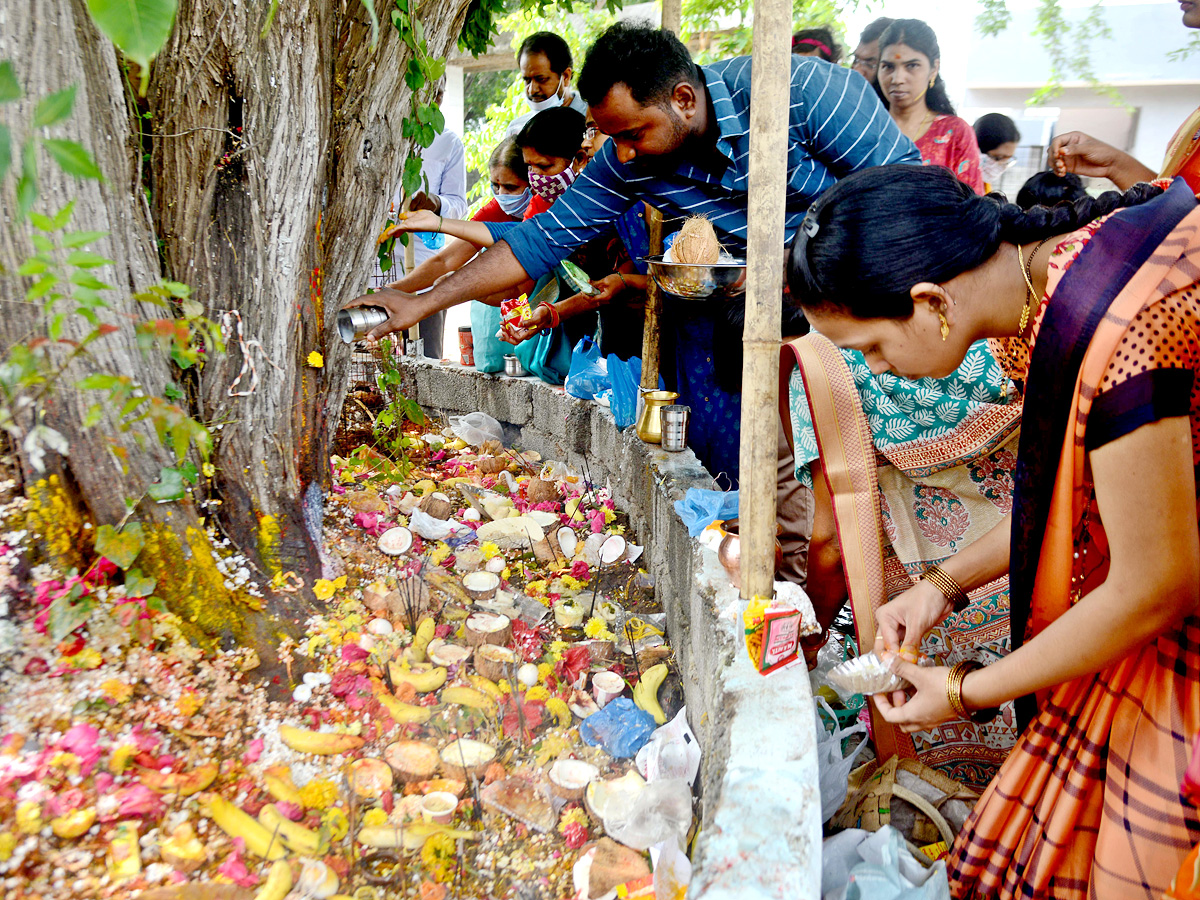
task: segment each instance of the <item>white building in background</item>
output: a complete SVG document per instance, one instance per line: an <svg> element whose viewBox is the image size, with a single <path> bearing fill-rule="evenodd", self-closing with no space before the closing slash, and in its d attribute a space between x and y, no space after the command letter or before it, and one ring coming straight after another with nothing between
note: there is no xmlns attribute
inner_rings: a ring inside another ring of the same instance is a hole
<svg viewBox="0 0 1200 900"><path fill-rule="evenodd" d="M972 30L968 43L962 87L959 115L971 122L986 112L1000 112L1012 117L1021 133L1020 163L1005 176L1001 187L1011 198L1027 176L1045 167L1045 149L1055 134L1073 130L1084 131L1130 153L1152 169L1159 169L1168 142L1185 118L1200 105L1200 55L1177 63L1167 59L1170 52L1186 45L1192 33L1182 25L1178 2L1104 3L1103 16L1114 37L1092 42L1090 56L1096 79L1116 89L1125 105L1079 81L1067 82L1062 92L1045 106L1027 108L1026 103L1050 78L1050 63L1039 36L1032 35L1036 22L1036 10L1016 7L1009 27L997 37L985 37ZM1065 9L1067 20L1077 22L1088 14L1086 6Z"/></svg>

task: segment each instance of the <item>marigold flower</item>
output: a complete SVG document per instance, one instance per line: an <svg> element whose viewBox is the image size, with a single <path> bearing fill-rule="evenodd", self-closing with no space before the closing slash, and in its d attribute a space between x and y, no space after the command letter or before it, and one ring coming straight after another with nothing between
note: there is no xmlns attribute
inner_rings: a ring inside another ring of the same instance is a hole
<svg viewBox="0 0 1200 900"><path fill-rule="evenodd" d="M337 798L337 787L333 782L327 779L314 779L300 789L300 799L305 807L311 809L325 809L331 806Z"/></svg>
<svg viewBox="0 0 1200 900"><path fill-rule="evenodd" d="M306 362L309 366L315 368L323 368L324 363L322 354L314 350L308 354Z"/></svg>

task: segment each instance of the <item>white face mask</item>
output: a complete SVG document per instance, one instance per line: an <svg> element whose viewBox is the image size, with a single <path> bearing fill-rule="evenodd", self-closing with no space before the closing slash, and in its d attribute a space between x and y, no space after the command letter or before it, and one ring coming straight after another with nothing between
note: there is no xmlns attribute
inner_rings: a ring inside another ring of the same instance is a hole
<svg viewBox="0 0 1200 900"><path fill-rule="evenodd" d="M1015 157L1011 157L1005 160L997 160L984 152L981 156L981 174L985 182L993 186L997 185L1004 173L1016 163Z"/></svg>
<svg viewBox="0 0 1200 900"><path fill-rule="evenodd" d="M526 97L527 103L533 112L537 113L549 109L555 108L562 105L567 96L571 96L566 91L566 85L560 76L559 86L555 93L543 100L534 100Z"/></svg>

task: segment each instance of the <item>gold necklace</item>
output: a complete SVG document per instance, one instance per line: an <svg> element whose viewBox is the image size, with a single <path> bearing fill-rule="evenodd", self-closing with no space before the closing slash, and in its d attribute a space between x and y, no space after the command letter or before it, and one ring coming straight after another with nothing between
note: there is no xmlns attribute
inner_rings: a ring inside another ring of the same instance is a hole
<svg viewBox="0 0 1200 900"><path fill-rule="evenodd" d="M1023 308L1019 323L1018 337L1023 337L1028 326L1032 309L1037 299L1031 278L1031 271L1035 256L1040 250L1053 236L1048 236L1036 245L1027 262L1024 260L1021 244L1017 243L1018 256L1020 268L1027 287L1027 295L1025 304Z"/></svg>

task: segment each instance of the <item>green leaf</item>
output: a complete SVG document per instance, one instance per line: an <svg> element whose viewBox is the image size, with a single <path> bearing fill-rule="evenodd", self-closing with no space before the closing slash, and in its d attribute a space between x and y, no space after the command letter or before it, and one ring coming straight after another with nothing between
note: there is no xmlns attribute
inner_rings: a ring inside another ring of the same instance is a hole
<svg viewBox="0 0 1200 900"><path fill-rule="evenodd" d="M164 614L168 612L165 602L160 598L155 596L147 597L146 604L147 611L149 610Z"/></svg>
<svg viewBox="0 0 1200 900"><path fill-rule="evenodd" d="M25 299L30 301L38 299L50 292L59 282L58 276L52 273L44 275L26 292Z"/></svg>
<svg viewBox="0 0 1200 900"><path fill-rule="evenodd" d="M194 485L198 483L199 473L195 466L190 462L185 462L176 467L186 483Z"/></svg>
<svg viewBox="0 0 1200 900"><path fill-rule="evenodd" d="M79 144L72 141L52 139L48 139L41 142L63 171L75 177L103 180L102 173L88 152Z"/></svg>
<svg viewBox="0 0 1200 900"><path fill-rule="evenodd" d="M265 39L269 32L275 15L277 11L279 0L271 0L271 2L265 22L260 34L261 38Z"/></svg>
<svg viewBox="0 0 1200 900"><path fill-rule="evenodd" d="M74 105L76 92L76 85L72 85L64 89L43 97L38 103L34 114L33 127L43 127L55 124L64 120L70 116Z"/></svg>
<svg viewBox="0 0 1200 900"><path fill-rule="evenodd" d="M87 6L96 25L122 52L126 57L136 62L145 70L152 58L160 51L170 34L177 8L176 0L87 0Z"/></svg>
<svg viewBox="0 0 1200 900"><path fill-rule="evenodd" d="M113 286L103 282L96 278L86 270L81 270L72 273L69 277L69 282L80 287L89 288L96 291L103 290L111 290Z"/></svg>
<svg viewBox="0 0 1200 900"><path fill-rule="evenodd" d="M126 597L131 598L147 597L152 593L156 585L156 579L149 577L145 577L139 568L131 568L126 572L124 585Z"/></svg>
<svg viewBox="0 0 1200 900"><path fill-rule="evenodd" d="M372 33L371 48L374 49L377 43L379 34L379 20L375 8L374 0L361 0L362 4L368 15L371 25Z"/></svg>
<svg viewBox="0 0 1200 900"><path fill-rule="evenodd" d="M40 275L48 271L49 267L44 261L37 257L30 257L17 269L17 275L26 276Z"/></svg>
<svg viewBox="0 0 1200 900"><path fill-rule="evenodd" d="M77 387L84 390L111 390L119 385L122 382L119 376L108 374L95 373L89 375L77 382Z"/></svg>
<svg viewBox="0 0 1200 900"><path fill-rule="evenodd" d="M62 246L67 249L72 249L84 246L88 244L106 237L109 233L104 231L84 231L65 234L61 240Z"/></svg>
<svg viewBox="0 0 1200 900"><path fill-rule="evenodd" d="M49 217L41 213L33 212L30 216L30 220L34 227L42 231L51 232L55 230L53 220Z"/></svg>
<svg viewBox="0 0 1200 900"><path fill-rule="evenodd" d="M128 523L120 533L111 525L103 525L98 528L95 546L96 552L114 563L124 570L128 570L145 544L144 530L140 523Z"/></svg>
<svg viewBox="0 0 1200 900"><path fill-rule="evenodd" d="M39 234L35 232L30 234L31 241L40 254L51 254L55 252L55 246L53 242L43 234Z"/></svg>
<svg viewBox="0 0 1200 900"><path fill-rule="evenodd" d="M36 149L34 141L31 137L26 143L22 151L22 173L17 185L18 215L18 222L26 218L34 203L38 193L37 180Z"/></svg>
<svg viewBox="0 0 1200 900"><path fill-rule="evenodd" d="M75 250L67 256L67 263L78 268L92 268L111 264L112 260L91 251L83 250Z"/></svg>
<svg viewBox="0 0 1200 900"><path fill-rule="evenodd" d="M93 607L90 601L82 597L78 602L74 602L69 594L64 594L52 603L48 611L48 629L51 639L55 642L61 641L86 622Z"/></svg>
<svg viewBox="0 0 1200 900"><path fill-rule="evenodd" d="M12 162L11 132L7 125L0 124L0 180L2 180L11 166Z"/></svg>
<svg viewBox="0 0 1200 900"><path fill-rule="evenodd" d="M102 419L104 409L102 405L97 403L90 406L83 421L83 428L91 428L98 424Z"/></svg>
<svg viewBox="0 0 1200 900"><path fill-rule="evenodd" d="M71 217L75 201L73 200L66 204L53 218L53 222L54 230L61 230L67 225Z"/></svg>
<svg viewBox="0 0 1200 900"><path fill-rule="evenodd" d="M2 60L0 64L0 103L7 103L19 99L22 95L21 87L16 77L14 68L10 60Z"/></svg>
<svg viewBox="0 0 1200 900"><path fill-rule="evenodd" d="M416 193L421 189L422 185L421 171L422 167L421 159L418 157L409 157L405 162L403 173L402 182L404 192L410 196Z"/></svg>

